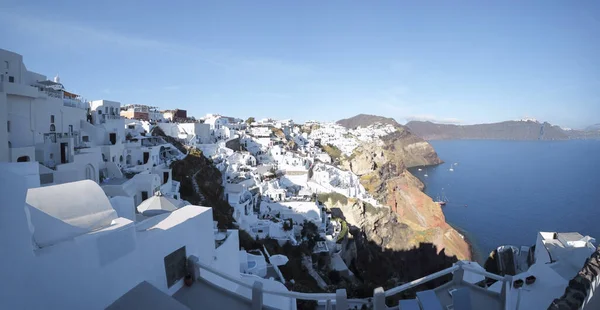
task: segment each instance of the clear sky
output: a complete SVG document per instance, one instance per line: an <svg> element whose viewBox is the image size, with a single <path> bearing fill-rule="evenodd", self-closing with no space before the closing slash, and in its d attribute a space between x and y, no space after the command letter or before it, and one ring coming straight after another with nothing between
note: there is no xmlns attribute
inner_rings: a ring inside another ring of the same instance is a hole
<svg viewBox="0 0 600 310"><path fill-rule="evenodd" d="M211 112L240 117L291 118L295 120L335 120L363 113L394 117L403 124L407 119L426 119L467 124L533 117L564 126L577 128L600 122L600 1L481 1L112 1L27 1L3 0L0 4L0 47L22 54L28 69L52 77L58 73L65 87L90 99L116 100L123 104L138 103L158 106L165 109L180 108L197 117Z"/></svg>

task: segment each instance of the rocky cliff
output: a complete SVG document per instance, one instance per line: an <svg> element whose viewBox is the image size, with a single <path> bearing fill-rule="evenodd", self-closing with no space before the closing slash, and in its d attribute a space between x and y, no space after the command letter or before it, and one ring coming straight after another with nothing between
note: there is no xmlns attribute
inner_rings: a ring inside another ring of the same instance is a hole
<svg viewBox="0 0 600 310"><path fill-rule="evenodd" d="M427 140L445 140L468 139L516 140L558 140L581 139L594 139L600 137L600 132L572 130L564 130L558 126L553 125L546 122L542 123L534 121L508 121L497 123L486 124L466 125L438 124L430 122L412 121L405 125L415 134Z"/></svg>
<svg viewBox="0 0 600 310"><path fill-rule="evenodd" d="M430 243L436 246L439 251L445 248L445 253L456 256L460 259L470 259L470 253L468 245L456 231L445 222L445 218L439 205L433 202L423 191L424 185L406 169L412 167L442 163L432 146L403 127L399 127L398 131L385 137L381 141L365 144L358 147L351 156L342 161L341 166L357 174L366 190L385 207L381 208L369 207L369 211L359 203L350 202L346 204L329 202L329 206L340 210L352 225L362 230L367 238L385 249L396 250L407 250L423 243Z"/></svg>

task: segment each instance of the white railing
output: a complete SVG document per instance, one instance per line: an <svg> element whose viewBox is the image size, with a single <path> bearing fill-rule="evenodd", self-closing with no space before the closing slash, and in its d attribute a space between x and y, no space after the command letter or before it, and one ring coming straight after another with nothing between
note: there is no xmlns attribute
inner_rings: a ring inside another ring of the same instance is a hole
<svg viewBox="0 0 600 310"><path fill-rule="evenodd" d="M326 303L330 309L331 302L335 300L335 304L340 306L339 309L347 309L347 303L348 301L345 289L339 289L334 293L309 293L277 291L262 288L262 282L257 281L252 284L249 284L239 279L227 274L221 272L201 263L197 257L191 256L189 259L198 273L195 278L202 277L201 269L205 270L222 278L249 289L252 291L252 296L251 300L252 304L252 309L262 309L263 294L269 294L277 296L290 298L290 303L294 299L309 300ZM290 309L296 308L290 304Z"/></svg>
<svg viewBox="0 0 600 310"><path fill-rule="evenodd" d="M388 290L384 292L386 297L392 296L427 282L445 275L452 273L460 268L460 266L456 265L421 278L412 281L397 287Z"/></svg>
<svg viewBox="0 0 600 310"><path fill-rule="evenodd" d="M337 309L347 309L349 301L354 301L347 298L346 289L339 289L334 293L309 293L278 291L267 290L262 288L262 283L257 281L253 284L249 284L239 279L227 274L225 274L199 262L197 257L191 256L190 260L197 270L196 278L203 277L199 269L203 269L222 278L226 279L236 284L252 290L252 309L260 309L262 306L263 294L267 294L294 299L317 301L321 305L325 305L327 309L331 309L331 305L335 304ZM509 297L510 287L512 280L511 276L501 276L467 266L460 261L456 265L385 291L380 287L374 290L372 302L374 310L385 309L389 309L385 304L385 298L395 295L430 281L449 274L454 274L453 281L461 281L465 270L495 280L503 282L501 293L497 293L503 304L503 310L509 310ZM462 271L455 274L456 271Z"/></svg>

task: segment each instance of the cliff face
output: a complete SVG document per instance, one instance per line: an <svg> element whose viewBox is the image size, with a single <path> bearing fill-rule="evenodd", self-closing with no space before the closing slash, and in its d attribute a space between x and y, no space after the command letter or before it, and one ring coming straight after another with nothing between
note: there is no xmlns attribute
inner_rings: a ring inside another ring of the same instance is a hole
<svg viewBox="0 0 600 310"><path fill-rule="evenodd" d="M422 192L424 185L405 168L418 166L439 164L441 161L430 144L401 127L398 132L385 136L382 142L365 144L356 149L354 155L342 162L342 166L360 176L362 185L382 204L390 207L378 208L369 207L370 213L359 202L332 206L342 211L348 222L362 230L368 239L375 242L383 248L393 250L406 250L424 243L431 243L437 247L438 251L444 249L447 254L456 256L460 259L471 258L468 245L458 233L446 223L441 208Z"/></svg>
<svg viewBox="0 0 600 310"><path fill-rule="evenodd" d="M441 140L474 139L509 140L557 140L580 139L596 139L600 137L600 132L571 130L564 130L558 126L552 125L546 122L542 123L531 121L508 121L504 122L487 124L465 125L438 124L430 122L412 121L405 125L415 134L427 140Z"/></svg>

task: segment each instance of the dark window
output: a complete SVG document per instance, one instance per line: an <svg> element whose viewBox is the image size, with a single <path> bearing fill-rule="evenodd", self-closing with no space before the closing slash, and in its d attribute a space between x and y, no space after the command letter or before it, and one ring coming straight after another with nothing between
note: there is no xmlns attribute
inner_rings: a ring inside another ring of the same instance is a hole
<svg viewBox="0 0 600 310"><path fill-rule="evenodd" d="M50 126L50 131L53 132L55 131L55 126L56 125L52 124Z"/></svg>
<svg viewBox="0 0 600 310"><path fill-rule="evenodd" d="M73 131L73 125L69 125L69 133L71 133L72 135Z"/></svg>
<svg viewBox="0 0 600 310"><path fill-rule="evenodd" d="M55 122L55 118L54 115L50 115L50 119L51 123L54 123Z"/></svg>
<svg viewBox="0 0 600 310"><path fill-rule="evenodd" d="M148 199L148 192L146 191L142 191L141 194L142 197L142 201L144 201Z"/></svg>
<svg viewBox="0 0 600 310"><path fill-rule="evenodd" d="M8 80L10 84L11 83L14 83L14 76L9 76Z"/></svg>
<svg viewBox="0 0 600 310"><path fill-rule="evenodd" d="M165 271L167 282L169 288L175 284L176 282L184 277L186 272L186 250L185 245L165 257L164 259Z"/></svg>
<svg viewBox="0 0 600 310"><path fill-rule="evenodd" d="M7 131L10 132L10 121L7 121Z"/></svg>
<svg viewBox="0 0 600 310"><path fill-rule="evenodd" d="M17 157L17 162L29 162L30 160L29 156L22 156L18 158Z"/></svg>
<svg viewBox="0 0 600 310"><path fill-rule="evenodd" d="M89 136L83 136L82 139L83 142L89 142Z"/></svg>

